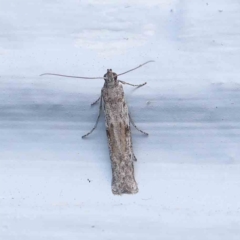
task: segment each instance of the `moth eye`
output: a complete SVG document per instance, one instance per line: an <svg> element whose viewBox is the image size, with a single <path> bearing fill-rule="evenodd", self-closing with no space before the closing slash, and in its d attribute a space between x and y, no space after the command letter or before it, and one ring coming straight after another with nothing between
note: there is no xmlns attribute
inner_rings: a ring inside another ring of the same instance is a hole
<svg viewBox="0 0 240 240"><path fill-rule="evenodd" d="M109 70L112 71L112 69Z"/></svg>

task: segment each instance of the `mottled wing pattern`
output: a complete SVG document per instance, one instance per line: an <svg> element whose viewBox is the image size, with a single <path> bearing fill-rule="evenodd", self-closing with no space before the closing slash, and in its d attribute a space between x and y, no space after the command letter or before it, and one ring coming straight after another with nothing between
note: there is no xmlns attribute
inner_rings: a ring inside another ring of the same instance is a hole
<svg viewBox="0 0 240 240"><path fill-rule="evenodd" d="M134 175L134 167L133 163L135 159L132 146L132 141L130 128L130 124L127 105L125 101L124 96L123 88L121 84L117 84L116 86L109 88L103 87L102 91L102 95L104 103L104 107L106 128L111 161L112 167L112 191L114 194L133 193L138 193L138 187Z"/></svg>

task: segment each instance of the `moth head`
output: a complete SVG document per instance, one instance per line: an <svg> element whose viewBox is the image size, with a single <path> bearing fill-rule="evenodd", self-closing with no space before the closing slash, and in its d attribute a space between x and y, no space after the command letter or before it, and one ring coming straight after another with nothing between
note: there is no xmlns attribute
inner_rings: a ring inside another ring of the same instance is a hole
<svg viewBox="0 0 240 240"><path fill-rule="evenodd" d="M104 76L105 83L109 86L114 86L117 80L117 74L113 72L112 73L112 69L107 69L107 72Z"/></svg>

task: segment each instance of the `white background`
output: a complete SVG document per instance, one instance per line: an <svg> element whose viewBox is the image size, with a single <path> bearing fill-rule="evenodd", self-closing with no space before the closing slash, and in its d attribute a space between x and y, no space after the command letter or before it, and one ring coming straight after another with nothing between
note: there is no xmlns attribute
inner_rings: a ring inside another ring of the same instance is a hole
<svg viewBox="0 0 240 240"><path fill-rule="evenodd" d="M238 240L240 235L240 150L239 146L240 112L240 0L194 0L150 0L146 1L134 0L98 1L62 0L8 1L0 0L0 238L4 240L81 239L173 239ZM80 137L92 128L97 118L98 106L90 107L90 103L98 98L103 84L103 80L87 80L51 77L38 77L41 73L52 72L72 75L102 77L109 67L119 74L149 60L157 61L121 77L125 81L135 84L149 82L146 86L137 90L129 86L124 86L126 98L134 120L137 126L150 134L147 138L132 128L134 151L138 160L135 164L135 173L140 192L135 195L114 196L111 192L111 169L103 115L96 131L85 140Z"/></svg>

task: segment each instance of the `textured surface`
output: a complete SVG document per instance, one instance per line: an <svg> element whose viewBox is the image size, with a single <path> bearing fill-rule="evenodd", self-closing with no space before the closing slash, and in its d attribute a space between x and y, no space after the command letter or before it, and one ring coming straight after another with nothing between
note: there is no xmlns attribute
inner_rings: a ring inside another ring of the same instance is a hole
<svg viewBox="0 0 240 240"><path fill-rule="evenodd" d="M240 150L239 146L240 138L240 7L239 0L181 1L173 0L106 0L102 1L54 0L0 0L0 240L49 240L109 239L170 240L239 240L240 230ZM137 126L151 134L146 138L132 127L134 152L139 160L134 163L136 179L139 187L139 194L117 196L113 195L110 188L112 176L104 118L102 114L98 127L86 140L80 137L92 128L98 115L98 106L90 107L91 103L99 97L103 84L103 80L82 80L51 77L38 77L43 72L56 72L64 74L94 77L102 76L109 67L119 74L150 59L157 61L128 74L121 76L121 80L137 84L147 81L147 85L136 90L130 86L124 85L125 99L132 117Z"/></svg>
<svg viewBox="0 0 240 240"><path fill-rule="evenodd" d="M127 105L124 98L124 94L122 85L116 80L113 79L115 85L111 86L106 82L102 90L102 95L104 102L105 121L106 129L107 136L112 168L112 193L120 195L124 193L130 194L138 192L137 184L135 180L134 173L134 154L132 144L132 139L130 127L130 123Z"/></svg>

